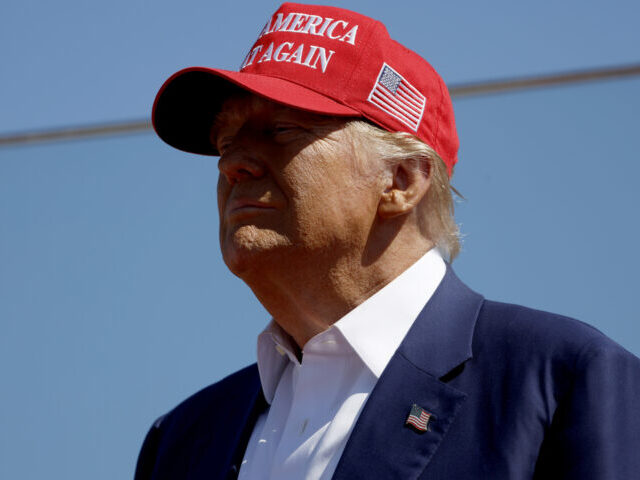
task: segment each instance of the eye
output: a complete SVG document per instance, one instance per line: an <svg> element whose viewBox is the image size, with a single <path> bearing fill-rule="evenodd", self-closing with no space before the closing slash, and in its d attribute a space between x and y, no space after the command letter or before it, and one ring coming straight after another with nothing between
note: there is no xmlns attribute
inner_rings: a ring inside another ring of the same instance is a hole
<svg viewBox="0 0 640 480"><path fill-rule="evenodd" d="M230 136L227 136L223 137L219 137L217 141L216 142L216 146L221 156L225 150L231 145L233 139L234 138Z"/></svg>
<svg viewBox="0 0 640 480"><path fill-rule="evenodd" d="M289 131L297 129L297 125L291 124L276 124L273 130L275 134L288 132Z"/></svg>
<svg viewBox="0 0 640 480"><path fill-rule="evenodd" d="M288 142L294 140L302 134L302 128L298 125L291 123L281 123L279 122L267 129L266 133L273 138L276 142L281 143Z"/></svg>

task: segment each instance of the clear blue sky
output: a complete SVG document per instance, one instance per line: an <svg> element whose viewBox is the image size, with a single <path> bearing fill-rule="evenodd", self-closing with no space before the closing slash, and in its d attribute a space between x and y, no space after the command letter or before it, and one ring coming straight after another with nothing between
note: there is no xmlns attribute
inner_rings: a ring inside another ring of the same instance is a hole
<svg viewBox="0 0 640 480"><path fill-rule="evenodd" d="M226 271L218 253L215 196L216 160L174 151L152 133L0 150L0 478L117 479L131 476L140 444L151 422L188 395L255 359L255 337L269 318L245 286ZM456 215L465 235L463 253L453 266L472 288L488 297L566 314L593 324L634 353L640 355L640 331L636 302L640 265L637 179L640 175L637 141L640 118L640 78L455 101L462 147L454 184L466 196ZM0 11L0 134L38 128L148 117L156 89L174 71L193 64L235 69L277 2L246 2L118 0L107 2L3 0ZM632 1L412 1L378 2L357 0L328 3L353 9L385 21L392 36L427 58L451 85L462 82L640 61L639 3Z"/></svg>

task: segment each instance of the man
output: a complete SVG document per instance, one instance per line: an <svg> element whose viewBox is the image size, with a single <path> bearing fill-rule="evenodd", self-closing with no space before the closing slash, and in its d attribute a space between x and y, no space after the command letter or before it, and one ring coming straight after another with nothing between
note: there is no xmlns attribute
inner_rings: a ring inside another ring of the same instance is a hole
<svg viewBox="0 0 640 480"><path fill-rule="evenodd" d="M425 60L389 38L383 24L348 10L285 3L268 21L237 72L200 68L186 69L169 78L157 96L153 118L158 136L173 146L191 152L220 156L218 190L221 248L226 265L247 283L274 319L258 338L258 362L195 394L155 423L142 446L136 479L372 479L549 479L638 479L640 442L640 361L594 329L576 321L522 307L487 301L462 284L442 257L452 260L459 249L449 185L458 145L451 102L443 81Z"/></svg>

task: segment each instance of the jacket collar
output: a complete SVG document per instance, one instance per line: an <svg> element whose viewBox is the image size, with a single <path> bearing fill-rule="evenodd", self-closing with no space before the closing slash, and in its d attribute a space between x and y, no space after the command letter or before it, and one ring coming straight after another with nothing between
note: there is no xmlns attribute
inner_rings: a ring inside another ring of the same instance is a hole
<svg viewBox="0 0 640 480"><path fill-rule="evenodd" d="M443 377L453 369L472 357L472 343L474 328L483 300L482 296L474 292L461 282L448 264L447 270L441 283L414 323L397 351L419 368L437 378Z"/></svg>
<svg viewBox="0 0 640 480"><path fill-rule="evenodd" d="M386 368L364 406L334 473L333 480L353 480L369 478L418 478L427 466L449 429L468 394L447 385L446 375L472 357L472 338L477 317L484 299L466 287L448 267L442 282L419 316ZM413 403L432 414L428 432L418 432L405 424Z"/></svg>

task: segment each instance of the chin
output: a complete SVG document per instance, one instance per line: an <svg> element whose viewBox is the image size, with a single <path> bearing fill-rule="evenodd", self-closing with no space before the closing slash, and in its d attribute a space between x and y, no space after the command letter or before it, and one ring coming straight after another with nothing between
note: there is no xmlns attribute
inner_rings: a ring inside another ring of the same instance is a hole
<svg viewBox="0 0 640 480"><path fill-rule="evenodd" d="M263 266L268 264L270 259L284 248L291 245L290 241L281 234L269 229L260 228L254 225L243 225L230 232L225 232L221 237L221 249L224 262L232 273L242 278L253 271L258 271Z"/></svg>

